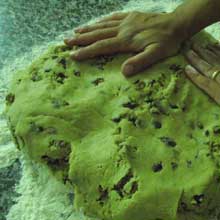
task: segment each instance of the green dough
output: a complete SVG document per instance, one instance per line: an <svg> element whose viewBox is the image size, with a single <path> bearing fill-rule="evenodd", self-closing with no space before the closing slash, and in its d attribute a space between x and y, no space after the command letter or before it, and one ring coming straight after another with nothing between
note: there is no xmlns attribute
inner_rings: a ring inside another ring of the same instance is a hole
<svg viewBox="0 0 220 220"><path fill-rule="evenodd" d="M9 126L16 146L34 161L44 163L49 166L56 176L66 183L71 184L75 192L74 210L83 210L87 216L105 220L206 220L216 213L220 207L220 109L218 105L187 78L184 72L184 68L187 63L181 52L176 56L167 59L130 78L125 78L121 72L121 64L134 54L118 54L114 56L102 56L84 61L72 61L68 55L71 49L64 45L55 45L26 69L18 72L13 79L6 100L6 112ZM215 41L207 32L201 32L193 37L203 45Z"/></svg>

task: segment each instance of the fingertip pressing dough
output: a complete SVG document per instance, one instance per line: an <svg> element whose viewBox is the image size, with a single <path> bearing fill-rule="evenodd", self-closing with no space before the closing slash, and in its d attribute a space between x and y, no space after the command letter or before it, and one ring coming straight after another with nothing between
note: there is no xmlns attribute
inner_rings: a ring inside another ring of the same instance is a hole
<svg viewBox="0 0 220 220"><path fill-rule="evenodd" d="M71 184L74 190L74 209L79 210L81 207L86 215L104 220L206 220L217 212L220 206L220 176L219 167L220 145L220 108L216 103L192 83L185 75L184 68L187 63L181 53L163 61L130 78L125 78L121 71L121 65L132 54L121 54L109 56L102 56L84 61L74 61L70 59L69 54L70 48L63 45L55 45L28 67L15 75L12 82L6 98L6 110L8 123L16 146L33 160L48 165L60 180ZM201 32L193 38L204 44L214 41L206 32Z"/></svg>

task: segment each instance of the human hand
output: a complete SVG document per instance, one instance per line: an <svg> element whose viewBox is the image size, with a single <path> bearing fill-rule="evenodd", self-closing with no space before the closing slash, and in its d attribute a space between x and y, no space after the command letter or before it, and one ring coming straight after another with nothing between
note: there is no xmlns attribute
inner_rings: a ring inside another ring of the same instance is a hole
<svg viewBox="0 0 220 220"><path fill-rule="evenodd" d="M143 70L147 67L157 62L162 59L172 56L180 49L181 44L184 40L183 27L179 25L176 18L176 14L172 13L146 13L135 11L126 13L120 12L104 18L92 25L75 30L75 32L80 34L70 39L65 39L64 42L71 47L75 45L90 45L86 47L72 53L71 52L71 57L76 60L82 60L95 57L101 55L108 55L118 53L134 52L138 54L130 58L123 63L121 71L124 75L129 76L133 75Z"/></svg>
<svg viewBox="0 0 220 220"><path fill-rule="evenodd" d="M185 71L188 77L200 88L204 91L219 104L220 104L220 43L216 44L210 44L205 47L207 48L205 48L201 46L197 43L193 43L192 48L193 50L188 51L184 54L189 61L192 65L193 66L190 65L186 66Z"/></svg>

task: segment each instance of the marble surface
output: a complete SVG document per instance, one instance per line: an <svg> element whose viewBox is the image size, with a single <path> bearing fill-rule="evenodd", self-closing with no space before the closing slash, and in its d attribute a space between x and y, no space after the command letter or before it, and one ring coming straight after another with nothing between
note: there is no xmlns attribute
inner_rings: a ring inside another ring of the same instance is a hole
<svg viewBox="0 0 220 220"><path fill-rule="evenodd" d="M6 1L0 1L0 69L8 61L12 60L16 57L30 50L31 47L35 45L39 45L46 41L51 41L58 35L63 32L87 21L94 17L111 12L115 10L120 10L128 0L35 0L31 1L23 0L8 0Z"/></svg>
<svg viewBox="0 0 220 220"><path fill-rule="evenodd" d="M0 220L4 220L5 218L5 216L8 212L10 207L14 204L15 204L14 198L18 196L19 196L19 194L15 192L14 188L17 183L18 185L19 180L21 177L21 167L19 159L16 159L11 165L0 169L0 214Z"/></svg>

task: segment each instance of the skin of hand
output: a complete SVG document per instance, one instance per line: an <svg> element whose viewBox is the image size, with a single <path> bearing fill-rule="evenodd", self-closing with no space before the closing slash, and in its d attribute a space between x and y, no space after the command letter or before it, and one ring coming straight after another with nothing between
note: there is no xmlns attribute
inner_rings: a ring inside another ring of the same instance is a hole
<svg viewBox="0 0 220 220"><path fill-rule="evenodd" d="M220 74L218 74L216 78L212 80L212 75L214 71L219 70L220 70L220 43L213 44L209 44L205 47L203 47L197 43L194 42L191 49L184 53L185 56L191 65L187 65L185 68L185 72L189 79L205 92L214 100L220 105Z"/></svg>
<svg viewBox="0 0 220 220"><path fill-rule="evenodd" d="M118 53L127 53L129 52L136 55L126 60L122 65L121 71L126 76L131 76L143 70L153 64L163 59L177 54L184 40L184 34L182 34L182 28L177 21L180 19L175 19L177 15L174 13L147 13L136 11L130 12L118 12L104 18L94 24L86 26L76 30L77 35L72 38L64 40L65 44L72 48L75 45L84 46L88 47L81 48L77 51L71 52L70 56L77 61L82 60L102 55L110 55Z"/></svg>

